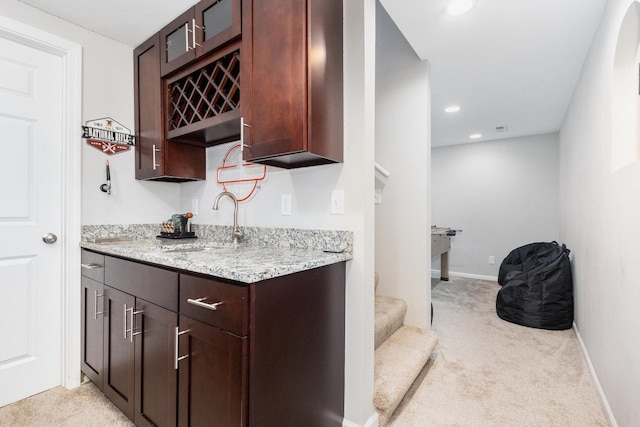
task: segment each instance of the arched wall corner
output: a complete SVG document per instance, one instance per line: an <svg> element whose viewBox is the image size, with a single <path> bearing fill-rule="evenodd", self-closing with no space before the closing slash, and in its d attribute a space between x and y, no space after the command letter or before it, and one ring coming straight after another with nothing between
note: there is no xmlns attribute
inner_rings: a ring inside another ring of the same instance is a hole
<svg viewBox="0 0 640 427"><path fill-rule="evenodd" d="M612 102L611 168L612 173L640 159L640 1L633 1L625 14L620 27L615 51L613 67Z"/></svg>

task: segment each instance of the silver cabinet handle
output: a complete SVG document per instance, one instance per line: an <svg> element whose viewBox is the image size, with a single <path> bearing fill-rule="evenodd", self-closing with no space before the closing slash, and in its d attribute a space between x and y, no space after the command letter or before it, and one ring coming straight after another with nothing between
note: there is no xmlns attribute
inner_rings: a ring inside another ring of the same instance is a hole
<svg viewBox="0 0 640 427"><path fill-rule="evenodd" d="M196 42L196 29L200 29L202 28L198 26L197 27L195 18L193 18L192 21L192 49L195 49L201 45L197 43Z"/></svg>
<svg viewBox="0 0 640 427"><path fill-rule="evenodd" d="M193 305L194 305L211 310L216 311L218 306L224 303L222 302L211 303L211 304L203 302L206 298L205 296L204 298L192 299L187 299L187 302Z"/></svg>
<svg viewBox="0 0 640 427"><path fill-rule="evenodd" d="M190 50L188 32L189 34L189 25L187 21L184 25L185 37L185 52L187 52Z"/></svg>
<svg viewBox="0 0 640 427"><path fill-rule="evenodd" d="M156 161L156 152L158 152L161 150L155 147L157 146L154 143L152 146L152 158L153 168L154 172L160 166Z"/></svg>
<svg viewBox="0 0 640 427"><path fill-rule="evenodd" d="M245 147L249 147L249 145L245 144L244 141L244 128L247 127L251 127L250 125L245 123L243 118L245 117L241 116L240 121L241 126L240 133L240 140L241 154L241 158L240 160L242 163L243 157L242 155Z"/></svg>
<svg viewBox="0 0 640 427"><path fill-rule="evenodd" d="M123 339L127 340L127 331L128 333L127 324L127 310L128 312L127 306L125 303L123 306Z"/></svg>
<svg viewBox="0 0 640 427"><path fill-rule="evenodd" d="M123 319L123 337L126 341L128 332L129 334L129 341L133 344L133 336L142 334L142 331L134 332L134 317L135 315L143 313L143 311L134 311L134 307L127 308L125 303L123 309L124 310ZM127 312L131 313L129 317L130 328L127 328Z"/></svg>
<svg viewBox="0 0 640 427"><path fill-rule="evenodd" d="M174 351L174 369L177 370L179 361L183 360L189 357L189 355L179 356L179 336L180 336L189 332L191 330L187 330L180 332L178 326L176 326L174 330L175 330Z"/></svg>
<svg viewBox="0 0 640 427"><path fill-rule="evenodd" d="M94 290L94 320L97 319L97 315L102 315L105 313L102 311L98 312L98 298L102 297L105 295L103 294L98 294L98 292Z"/></svg>
<svg viewBox="0 0 640 427"><path fill-rule="evenodd" d="M102 268L103 266L98 264L88 263L90 264L82 263L81 266L84 269L90 270L93 269Z"/></svg>

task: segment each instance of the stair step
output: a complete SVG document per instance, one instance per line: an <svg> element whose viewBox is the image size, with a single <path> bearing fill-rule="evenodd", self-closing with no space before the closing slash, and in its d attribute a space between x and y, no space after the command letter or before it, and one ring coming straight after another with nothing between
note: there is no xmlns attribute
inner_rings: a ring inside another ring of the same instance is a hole
<svg viewBox="0 0 640 427"><path fill-rule="evenodd" d="M399 329L403 325L405 316L407 310L407 306L406 302L400 299L384 296L375 296L375 347L376 349Z"/></svg>
<svg viewBox="0 0 640 427"><path fill-rule="evenodd" d="M417 377L428 361L437 343L437 337L435 333L411 326L402 326L375 351L374 396L374 403L379 415L379 426L385 425Z"/></svg>

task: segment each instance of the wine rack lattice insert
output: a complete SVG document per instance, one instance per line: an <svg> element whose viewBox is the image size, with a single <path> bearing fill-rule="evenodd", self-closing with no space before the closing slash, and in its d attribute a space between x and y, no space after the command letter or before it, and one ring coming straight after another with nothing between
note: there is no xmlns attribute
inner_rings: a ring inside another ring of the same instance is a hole
<svg viewBox="0 0 640 427"><path fill-rule="evenodd" d="M169 130L175 130L206 119L217 116L229 111L238 109L240 104L240 52L237 50L170 84L168 89L170 102L169 109Z"/></svg>

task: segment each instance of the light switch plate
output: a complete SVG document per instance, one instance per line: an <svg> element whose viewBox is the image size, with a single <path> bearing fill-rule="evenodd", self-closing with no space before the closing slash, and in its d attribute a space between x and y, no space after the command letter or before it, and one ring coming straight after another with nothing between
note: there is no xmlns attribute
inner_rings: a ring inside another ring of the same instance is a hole
<svg viewBox="0 0 640 427"><path fill-rule="evenodd" d="M287 216L291 215L291 194L283 194L281 197L281 215Z"/></svg>
<svg viewBox="0 0 640 427"><path fill-rule="evenodd" d="M336 214L340 215L344 214L344 190L332 190L331 195L331 214Z"/></svg>

